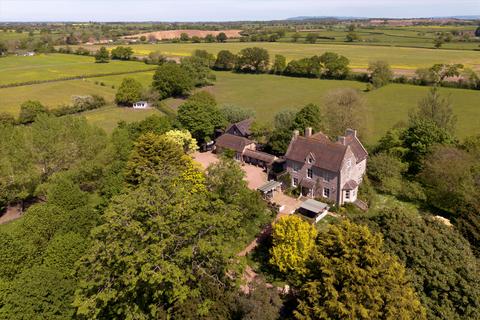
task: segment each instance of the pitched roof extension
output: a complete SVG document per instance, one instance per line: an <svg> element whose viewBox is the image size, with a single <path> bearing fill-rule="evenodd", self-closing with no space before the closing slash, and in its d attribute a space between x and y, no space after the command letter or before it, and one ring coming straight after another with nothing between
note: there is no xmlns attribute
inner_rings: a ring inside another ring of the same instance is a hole
<svg viewBox="0 0 480 320"><path fill-rule="evenodd" d="M226 130L226 132L229 132L231 128L235 126L242 136L247 136L251 134L251 132L250 128L253 122L253 118L249 118L236 123L231 124Z"/></svg>

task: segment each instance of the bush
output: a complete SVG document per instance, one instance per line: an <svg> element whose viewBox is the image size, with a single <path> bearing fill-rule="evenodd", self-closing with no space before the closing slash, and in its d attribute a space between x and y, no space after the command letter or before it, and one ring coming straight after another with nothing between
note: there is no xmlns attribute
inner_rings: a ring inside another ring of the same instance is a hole
<svg viewBox="0 0 480 320"><path fill-rule="evenodd" d="M39 101L35 101L29 100L23 103L22 103L19 117L18 122L21 124L26 124L34 122L37 116L41 114L46 114L48 113L48 109L42 105Z"/></svg>

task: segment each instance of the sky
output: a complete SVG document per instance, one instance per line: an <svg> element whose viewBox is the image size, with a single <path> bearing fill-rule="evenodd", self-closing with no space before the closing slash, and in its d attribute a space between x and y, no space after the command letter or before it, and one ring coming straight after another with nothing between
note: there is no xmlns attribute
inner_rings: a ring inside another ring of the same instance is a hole
<svg viewBox="0 0 480 320"><path fill-rule="evenodd" d="M343 16L366 17L388 17L392 18L411 17L420 17L468 15L480 15L480 0L175 0L25 0L0 0L0 21L218 21L253 20L270 20L281 19L298 16Z"/></svg>

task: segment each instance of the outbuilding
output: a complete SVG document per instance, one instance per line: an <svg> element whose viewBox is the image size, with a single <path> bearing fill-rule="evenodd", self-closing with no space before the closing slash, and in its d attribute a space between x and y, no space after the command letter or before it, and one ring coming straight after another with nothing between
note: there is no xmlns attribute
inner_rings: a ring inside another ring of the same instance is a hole
<svg viewBox="0 0 480 320"><path fill-rule="evenodd" d="M133 108L136 109L145 109L149 108L149 103L146 101L138 101L133 104Z"/></svg>
<svg viewBox="0 0 480 320"><path fill-rule="evenodd" d="M270 199L274 197L275 192L280 192L282 183L277 181L269 181L263 185L257 189L257 190L261 192L264 199Z"/></svg>
<svg viewBox="0 0 480 320"><path fill-rule="evenodd" d="M304 201L297 210L297 212L306 217L315 221L315 223L319 222L322 219L328 214L329 206L326 204L322 202L317 201L313 199L309 199L305 201Z"/></svg>

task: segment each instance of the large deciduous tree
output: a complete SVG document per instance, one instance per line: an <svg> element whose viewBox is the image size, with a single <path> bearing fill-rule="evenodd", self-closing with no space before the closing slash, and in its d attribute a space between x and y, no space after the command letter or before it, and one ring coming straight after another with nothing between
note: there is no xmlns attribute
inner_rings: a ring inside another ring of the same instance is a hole
<svg viewBox="0 0 480 320"><path fill-rule="evenodd" d="M345 89L340 89L330 92L325 99L326 115L325 114L329 135L336 136L344 134L346 129L349 128L358 130L361 135L366 128L366 113L364 101L357 90L349 88Z"/></svg>
<svg viewBox="0 0 480 320"><path fill-rule="evenodd" d="M370 78L371 82L375 88L379 88L388 84L392 81L394 75L388 63L384 61L374 61L369 64L368 70L370 74Z"/></svg>
<svg viewBox="0 0 480 320"><path fill-rule="evenodd" d="M275 55L275 59L272 68L272 72L275 74L282 74L284 71L286 67L286 60L285 56L281 55Z"/></svg>
<svg viewBox="0 0 480 320"><path fill-rule="evenodd" d="M222 50L218 52L216 60L214 64L214 69L219 70L223 70L227 71L231 70L235 67L236 59L236 55L231 52L227 50Z"/></svg>
<svg viewBox="0 0 480 320"><path fill-rule="evenodd" d="M239 72L256 73L262 73L267 71L269 64L269 54L267 50L262 48L256 47L251 48L245 48L240 51L236 63L235 70Z"/></svg>
<svg viewBox="0 0 480 320"><path fill-rule="evenodd" d="M215 128L222 128L225 124L225 120L216 105L207 99L201 98L208 94L206 93L199 93L194 95L179 107L177 118L183 128L184 128L191 132L192 135L199 143L208 142L213 136Z"/></svg>
<svg viewBox="0 0 480 320"><path fill-rule="evenodd" d="M306 264L310 259L315 246L316 230L314 226L297 216L288 216L280 218L273 226L272 239L272 246L270 250L270 263L276 267L281 273L292 273L297 276L305 275L307 272Z"/></svg>
<svg viewBox="0 0 480 320"><path fill-rule="evenodd" d="M143 90L141 83L136 80L132 78L124 78L115 96L115 101L118 105L127 106L132 106L133 103L137 102L141 99Z"/></svg>
<svg viewBox="0 0 480 320"><path fill-rule="evenodd" d="M108 50L104 47L102 47L96 52L95 57L95 62L98 63L108 63L110 59L110 56Z"/></svg>
<svg viewBox="0 0 480 320"><path fill-rule="evenodd" d="M166 63L159 66L153 77L153 81L152 86L159 94L162 99L174 96L182 96L188 94L194 86L194 80L187 70L178 65L174 63Z"/></svg>
<svg viewBox="0 0 480 320"><path fill-rule="evenodd" d="M428 119L432 121L440 128L454 135L457 118L453 113L452 104L448 96L447 98L440 96L440 91L438 87L433 87L429 92L427 96L423 98L418 102L418 106L416 110L409 117L418 117L424 119Z"/></svg>
<svg viewBox="0 0 480 320"><path fill-rule="evenodd" d="M394 256L384 252L381 234L372 234L367 227L357 225L346 221L338 225L331 225L327 231L318 235L318 243L308 264L309 271L298 295L298 306L294 313L297 319L420 319L426 319L425 312L418 299L405 273L405 269Z"/></svg>
<svg viewBox="0 0 480 320"><path fill-rule="evenodd" d="M299 130L303 133L306 128L311 127L315 131L320 131L323 127L322 119L322 115L320 107L314 104L308 104L300 109L296 114L293 123L292 127L290 131L294 130Z"/></svg>
<svg viewBox="0 0 480 320"><path fill-rule="evenodd" d="M106 135L104 131L87 123L86 119L81 117L63 117L59 118L43 115L38 117L32 127L32 149L34 153L34 158L42 173L43 179L56 172L73 167L77 164L84 160L92 159L101 150L105 147L106 141Z"/></svg>
<svg viewBox="0 0 480 320"><path fill-rule="evenodd" d="M346 77L350 71L349 66L348 68L349 63L349 59L341 55L331 52L326 52L320 56L319 59L323 66L323 70L322 77L338 79L342 79Z"/></svg>
<svg viewBox="0 0 480 320"><path fill-rule="evenodd" d="M221 43L222 43L226 42L228 38L226 34L223 32L221 32L216 36L216 40Z"/></svg>

